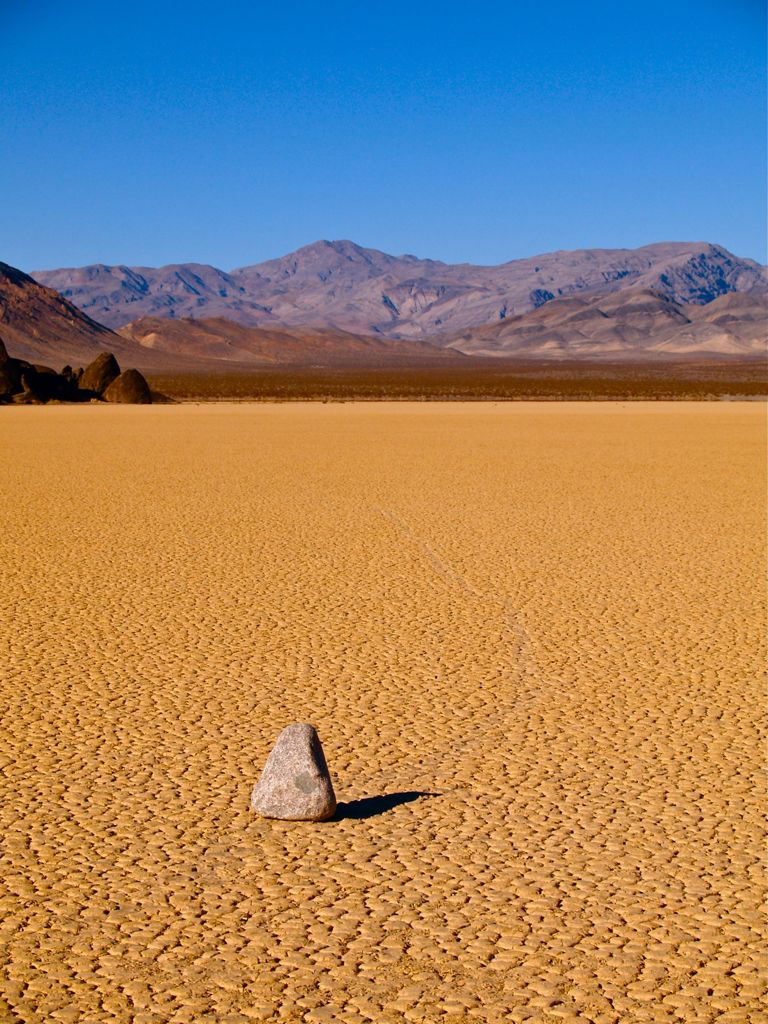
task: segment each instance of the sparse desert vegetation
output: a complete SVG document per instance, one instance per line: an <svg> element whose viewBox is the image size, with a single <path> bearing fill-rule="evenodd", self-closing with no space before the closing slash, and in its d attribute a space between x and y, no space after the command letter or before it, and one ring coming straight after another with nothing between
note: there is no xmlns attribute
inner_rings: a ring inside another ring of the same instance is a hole
<svg viewBox="0 0 768 1024"><path fill-rule="evenodd" d="M591 400L640 400L716 399L731 396L757 397L768 394L768 364L763 360L713 360L708 362L632 363L605 363L477 360L465 359L460 365L389 367L281 367L256 370L244 368L227 372L147 374L153 389L179 400L276 401L303 400Z"/></svg>

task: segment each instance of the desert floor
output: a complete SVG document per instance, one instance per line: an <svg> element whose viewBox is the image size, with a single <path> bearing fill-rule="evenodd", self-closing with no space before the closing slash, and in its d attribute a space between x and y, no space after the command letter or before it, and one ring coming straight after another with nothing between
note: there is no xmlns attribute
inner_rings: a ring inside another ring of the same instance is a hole
<svg viewBox="0 0 768 1024"><path fill-rule="evenodd" d="M757 404L397 404L11 408L1 410L0 801L0 1021L173 1023L327 1021L745 1022L765 1019L766 956L760 945L764 596L765 408ZM343 806L338 820L317 824L265 821L248 810L250 790L278 732L293 720L317 725Z"/></svg>

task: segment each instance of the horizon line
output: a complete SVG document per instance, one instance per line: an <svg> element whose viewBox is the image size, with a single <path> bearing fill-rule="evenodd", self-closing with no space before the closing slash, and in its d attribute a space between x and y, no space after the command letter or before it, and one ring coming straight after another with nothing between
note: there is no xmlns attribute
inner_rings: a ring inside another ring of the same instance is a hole
<svg viewBox="0 0 768 1024"><path fill-rule="evenodd" d="M40 266L24 272L32 276L38 272L47 273L96 267L108 269L123 268L132 271L151 270L195 266L210 268L222 273L230 274L269 262L273 262L319 246L336 246L349 245L361 251L372 252L393 259L435 263L447 266L469 266L481 268L501 267L513 263L566 253L595 252L627 252L662 246L711 246L722 250L742 260L750 260L762 267L768 267L767 263L750 256L741 256L720 243L703 240L664 240L649 242L636 246L584 246L569 248L543 250L495 263L475 263L471 261L449 261L407 253L394 254L378 248L361 244L351 239L330 239L320 238L287 252L250 263L241 264L225 270L215 264L194 259L178 260L159 264L94 261L85 263L47 267Z"/></svg>

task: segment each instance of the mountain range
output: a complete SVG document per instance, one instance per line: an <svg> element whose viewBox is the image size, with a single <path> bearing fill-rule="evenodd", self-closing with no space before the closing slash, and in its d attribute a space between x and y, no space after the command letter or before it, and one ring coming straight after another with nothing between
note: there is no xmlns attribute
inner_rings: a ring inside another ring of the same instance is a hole
<svg viewBox="0 0 768 1024"><path fill-rule="evenodd" d="M116 332L94 320L53 289L48 288L16 268L0 262L0 339L14 357L39 366L87 365L105 349L144 371L215 371L227 366L310 365L337 365L358 366L403 365L433 361L452 362L463 358L459 351L444 352L428 343L354 334L333 329L251 327L223 319L162 319L144 318Z"/></svg>
<svg viewBox="0 0 768 1024"><path fill-rule="evenodd" d="M495 266L452 265L410 256L396 257L346 242L317 242L285 257L227 273L206 265L180 264L157 269L99 265L73 269L36 272L35 278L0 263L0 333L14 354L36 363L85 363L106 348L143 370L201 370L264 365L373 365L493 356L556 359L662 359L666 357L731 356L753 357L765 354L768 277L767 268L710 243L660 243L636 249L557 252Z"/></svg>
<svg viewBox="0 0 768 1024"><path fill-rule="evenodd" d="M320 241L274 260L226 272L206 264L179 264L156 268L99 265L33 272L33 278L59 292L98 322L116 329L142 317L225 318L247 326L328 328L392 338L430 339L493 323L524 314L560 297L584 297L632 288L646 289L682 304L705 304L728 292L768 293L768 270L751 260L738 258L720 246L707 243L659 243L635 249L591 249L556 252L493 266L454 265L408 255L393 256L346 241Z"/></svg>
<svg viewBox="0 0 768 1024"><path fill-rule="evenodd" d="M754 357L765 353L768 336L768 303L766 295L758 292L728 292L705 304L679 303L659 292L637 287L615 292L553 300L530 312L464 331L447 339L447 344L467 354L482 356L510 356L540 359L641 359L671 357L730 356Z"/></svg>

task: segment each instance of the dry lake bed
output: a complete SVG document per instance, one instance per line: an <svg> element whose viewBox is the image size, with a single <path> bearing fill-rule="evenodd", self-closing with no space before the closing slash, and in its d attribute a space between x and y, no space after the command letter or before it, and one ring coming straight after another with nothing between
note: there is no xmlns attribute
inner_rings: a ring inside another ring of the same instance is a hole
<svg viewBox="0 0 768 1024"><path fill-rule="evenodd" d="M751 1022L765 1019L766 961L761 911L763 834L765 407L759 403L399 404L8 408L0 411L2 534L0 541L0 838L0 1020L13 1023L246 1024L253 1021L423 1022ZM316 824L263 820L249 810L249 794L278 732L293 721L312 722L319 731L341 805L335 820Z"/></svg>

